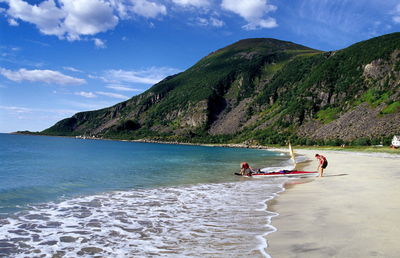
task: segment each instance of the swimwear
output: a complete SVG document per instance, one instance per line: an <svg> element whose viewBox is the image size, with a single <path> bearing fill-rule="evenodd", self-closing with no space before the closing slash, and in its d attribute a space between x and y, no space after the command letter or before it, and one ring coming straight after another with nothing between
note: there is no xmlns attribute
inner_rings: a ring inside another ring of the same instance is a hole
<svg viewBox="0 0 400 258"><path fill-rule="evenodd" d="M328 161L326 160L325 159L322 165L322 168L325 169L328 165Z"/></svg>

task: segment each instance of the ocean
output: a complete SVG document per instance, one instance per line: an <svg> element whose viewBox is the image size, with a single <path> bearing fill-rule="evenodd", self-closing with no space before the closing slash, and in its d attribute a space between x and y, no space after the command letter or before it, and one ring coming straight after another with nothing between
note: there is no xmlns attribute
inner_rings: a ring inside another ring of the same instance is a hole
<svg viewBox="0 0 400 258"><path fill-rule="evenodd" d="M88 256L111 257L152 257L156 256L177 257L268 257L266 236L275 230L270 219L277 214L267 210L267 202L281 192L286 179L280 178L254 179L235 176L233 172L238 172L240 162L247 161L255 168L286 166L290 157L286 154L264 150L147 143L80 139L55 137L0 134L0 257L65 257Z"/></svg>

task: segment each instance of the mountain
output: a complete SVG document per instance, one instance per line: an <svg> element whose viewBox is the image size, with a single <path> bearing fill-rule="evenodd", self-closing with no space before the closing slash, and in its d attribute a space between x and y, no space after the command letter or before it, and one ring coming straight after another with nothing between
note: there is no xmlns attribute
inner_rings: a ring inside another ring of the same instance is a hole
<svg viewBox="0 0 400 258"><path fill-rule="evenodd" d="M155 139L197 142L247 142L265 144L283 143L289 138L296 144L332 144L353 143L366 144L387 141L395 134L400 134L400 33L393 33L358 43L342 50L326 52L313 49L290 42L267 38L245 39L209 54L186 71L166 78L143 93L111 107L98 110L78 113L71 117L60 121L53 126L45 130L40 134L69 136L82 135L119 139Z"/></svg>

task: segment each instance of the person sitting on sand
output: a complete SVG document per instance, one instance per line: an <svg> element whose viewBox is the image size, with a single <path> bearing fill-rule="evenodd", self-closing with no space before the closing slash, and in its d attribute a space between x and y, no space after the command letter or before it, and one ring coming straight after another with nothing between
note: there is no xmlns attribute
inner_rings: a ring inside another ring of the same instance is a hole
<svg viewBox="0 0 400 258"><path fill-rule="evenodd" d="M322 177L323 176L323 172L326 167L328 166L328 162L326 158L326 157L323 156L318 154L315 154L316 159L319 161L319 165L317 169L319 173L319 177Z"/></svg>
<svg viewBox="0 0 400 258"><path fill-rule="evenodd" d="M245 175L250 174L251 176L252 170L252 169L247 162L243 162L240 164L240 168L241 168L240 172L242 176Z"/></svg>

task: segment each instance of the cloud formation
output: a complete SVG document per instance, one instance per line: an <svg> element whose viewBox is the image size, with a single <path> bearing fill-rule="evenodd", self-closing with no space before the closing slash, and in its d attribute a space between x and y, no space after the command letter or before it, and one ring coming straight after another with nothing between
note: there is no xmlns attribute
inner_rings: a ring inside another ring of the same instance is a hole
<svg viewBox="0 0 400 258"><path fill-rule="evenodd" d="M93 40L95 44L96 47L99 48L106 48L106 45L104 41L98 38L94 38Z"/></svg>
<svg viewBox="0 0 400 258"><path fill-rule="evenodd" d="M71 115L77 113L78 111L79 110L63 109L53 109L33 108L29 108L17 106L4 106L0 105L0 110L3 110L8 111L9 114L14 115L30 114L35 113L52 113L57 114L61 116ZM31 118L34 117L38 117L36 116L31 116Z"/></svg>
<svg viewBox="0 0 400 258"><path fill-rule="evenodd" d="M130 98L129 97L121 94L113 93L109 92L97 91L96 94L105 96L113 98L121 99L125 100Z"/></svg>
<svg viewBox="0 0 400 258"><path fill-rule="evenodd" d="M276 6L268 4L266 0L248 0L244 1L240 0L222 0L221 7L226 10L237 14L247 21L249 23L243 26L244 29L249 30L253 30L263 28L273 28L278 26L278 25L275 19L271 17L265 17L268 13L276 10L277 8Z"/></svg>
<svg viewBox="0 0 400 258"><path fill-rule="evenodd" d="M71 41L80 40L82 36L90 36L113 29L118 23L120 19L130 18L135 15L150 18L155 18L160 15L167 15L167 10L164 5L145 0L46 0L35 5L21 0L7 0L9 8L6 11L10 25L17 26L19 20L34 24L40 32L46 35L54 35L61 39L66 39ZM96 46L105 46L97 40L95 41Z"/></svg>
<svg viewBox="0 0 400 258"><path fill-rule="evenodd" d="M79 91L81 92L75 92L74 95L80 96L86 98L97 98L99 94L100 95L113 98L121 99L125 100L130 98L129 97L121 94L109 92L97 91L95 93L91 92Z"/></svg>
<svg viewBox="0 0 400 258"><path fill-rule="evenodd" d="M21 21L30 23L35 25L40 32L46 35L52 35L56 36L60 39L65 39L71 41L92 39L96 46L103 49L105 46L104 41L98 38L91 38L96 34L112 30L116 27L121 20L130 20L140 17L147 19L156 19L178 11L189 11L194 13L194 17L199 16L195 25L203 26L222 27L226 23L218 18L222 12L232 12L242 17L248 24L242 27L247 30L252 30L262 28L272 28L278 26L275 19L267 16L267 14L277 9L275 5L268 4L267 0L223 0L219 6L215 1L207 0L172 0L168 1L156 0L52 0L36 1L32 4L26 0L0 0L8 4L8 9L2 9L2 13L5 15L10 26L19 26Z"/></svg>
<svg viewBox="0 0 400 258"><path fill-rule="evenodd" d="M98 96L96 95L92 92L88 92L80 91L81 92L76 92L73 94L87 98L95 98Z"/></svg>
<svg viewBox="0 0 400 258"><path fill-rule="evenodd" d="M210 4L209 0L172 0L172 2L178 5L184 6L186 7L190 6L199 7L205 7L210 5Z"/></svg>
<svg viewBox="0 0 400 258"><path fill-rule="evenodd" d="M49 84L68 85L80 85L86 83L84 79L73 77L63 74L57 71L49 70L28 70L23 68L16 71L5 69L0 67L0 74L10 80L17 82L25 81L36 82L41 82Z"/></svg>
<svg viewBox="0 0 400 258"><path fill-rule="evenodd" d="M8 18L8 22L10 26L19 26L19 23L14 19L10 18L9 20Z"/></svg>
<svg viewBox="0 0 400 258"><path fill-rule="evenodd" d="M34 24L35 24L40 31L44 34L49 35L54 35L62 37L63 33L63 27L60 21L66 17L65 13L62 9L58 8L53 0L44 1L37 5L31 5L25 1L19 0L8 0L9 10L8 8L7 13L13 20L17 19Z"/></svg>
<svg viewBox="0 0 400 258"><path fill-rule="evenodd" d="M167 10L166 6L145 0L134 0L136 1L132 1L132 6L128 8L131 11L135 14L148 18L155 18L160 15L165 15L167 14Z"/></svg>
<svg viewBox="0 0 400 258"><path fill-rule="evenodd" d="M115 27L118 22L118 17L113 14L113 10L109 3L101 0L61 0L61 7L65 14L65 19L62 24L68 39L73 40L80 39L80 35L94 35L100 32L104 32Z"/></svg>
<svg viewBox="0 0 400 258"><path fill-rule="evenodd" d="M82 71L73 67L72 67L67 66L62 68L65 70L69 70L67 71L82 73Z"/></svg>
<svg viewBox="0 0 400 258"><path fill-rule="evenodd" d="M104 76L100 77L104 82L117 84L125 82L126 83L135 83L152 85L157 83L166 77L180 72L180 70L174 68L162 67L150 67L152 68L141 70L120 70L122 69L116 70L109 70L105 72Z"/></svg>
<svg viewBox="0 0 400 258"><path fill-rule="evenodd" d="M127 87L123 85L113 84L111 85L106 86L106 88L112 89L118 91L137 92L143 91L142 90L134 88Z"/></svg>
<svg viewBox="0 0 400 258"><path fill-rule="evenodd" d="M0 104L0 109L3 110L11 111L11 112L19 114L20 113L31 113L32 111L32 109L23 107L11 106L1 106Z"/></svg>
<svg viewBox="0 0 400 258"><path fill-rule="evenodd" d="M201 26L208 26L217 27L221 27L225 25L224 21L221 20L217 18L212 17L208 18L199 17L195 19L194 20L194 25Z"/></svg>
<svg viewBox="0 0 400 258"><path fill-rule="evenodd" d="M395 8L394 12L392 13L394 14L393 17L393 21L398 24L400 24L400 2Z"/></svg>

